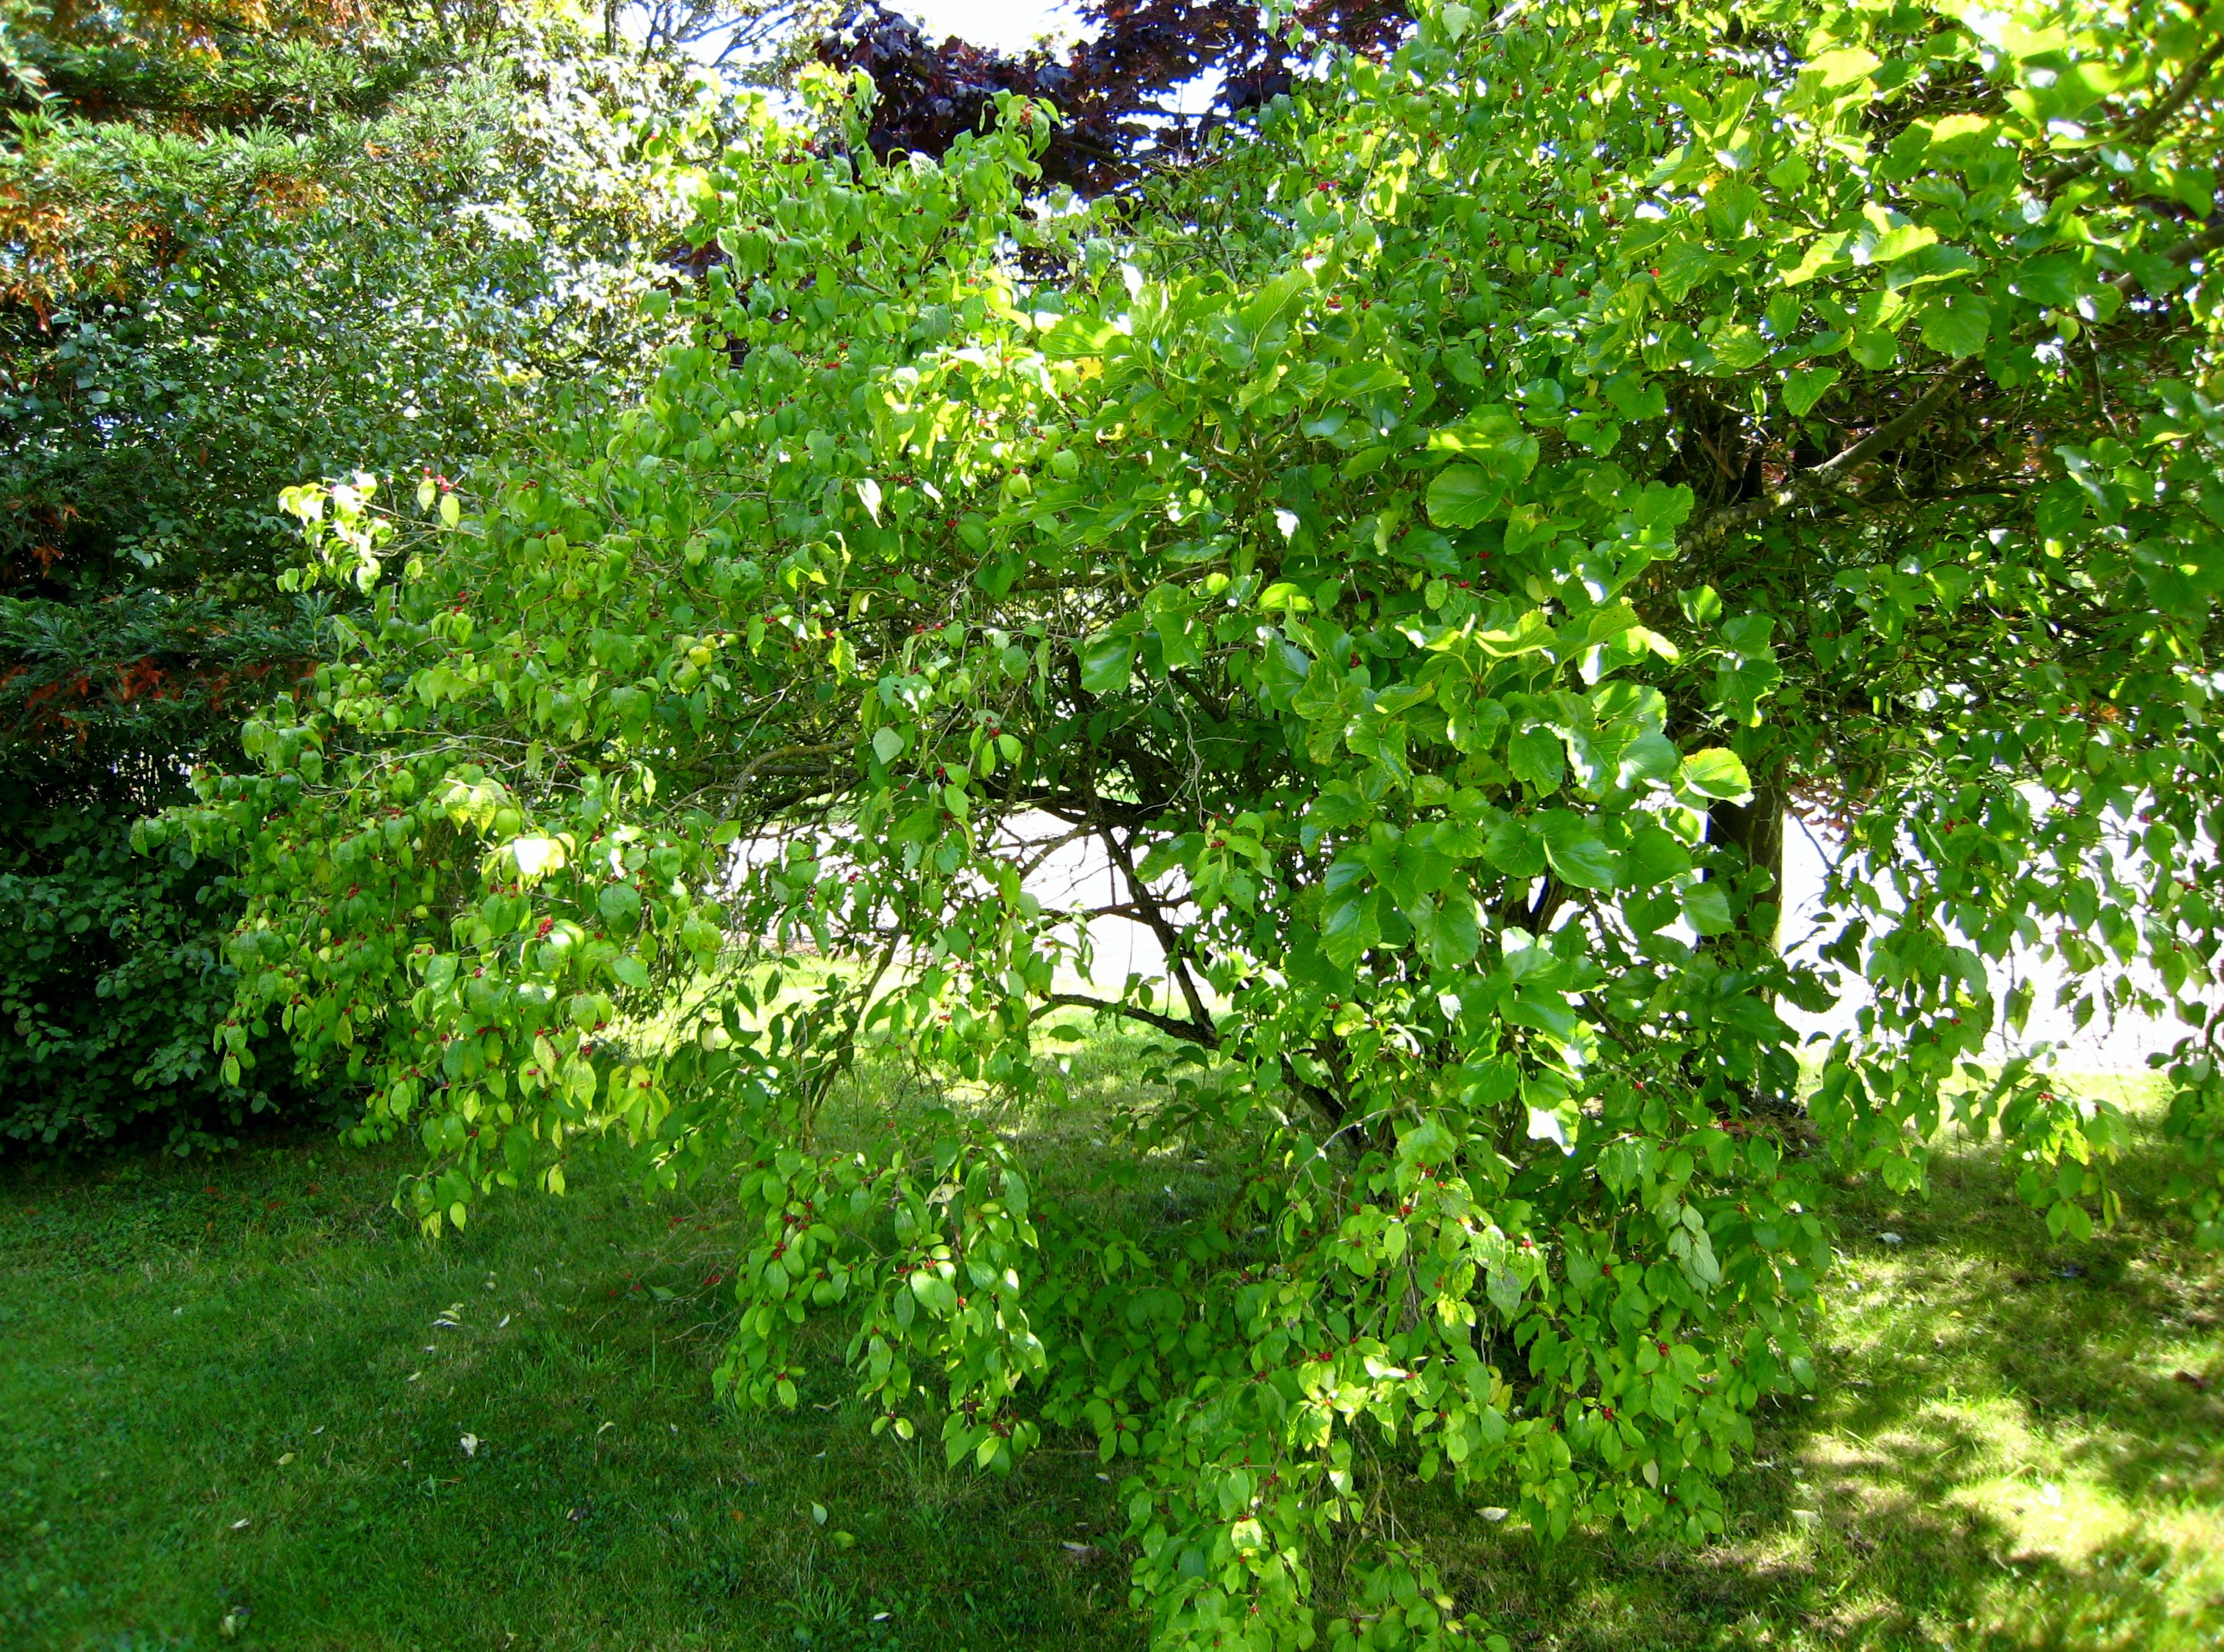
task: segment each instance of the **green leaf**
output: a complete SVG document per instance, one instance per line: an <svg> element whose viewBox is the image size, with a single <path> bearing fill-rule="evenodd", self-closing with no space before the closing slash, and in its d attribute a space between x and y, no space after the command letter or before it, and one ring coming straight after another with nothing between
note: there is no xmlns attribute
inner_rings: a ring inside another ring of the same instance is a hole
<svg viewBox="0 0 2224 1652"><path fill-rule="evenodd" d="M910 1289L920 1305L931 1312L945 1317L956 1312L957 1305L955 1286L932 1266L917 1268L909 1277Z"/></svg>
<svg viewBox="0 0 2224 1652"><path fill-rule="evenodd" d="M1854 232L1842 231L1818 236L1804 249L1800 257L1779 269L1779 280L1786 287L1797 287L1823 274L1837 271L1850 262L1848 249L1854 241Z"/></svg>
<svg viewBox="0 0 2224 1652"><path fill-rule="evenodd" d="M1440 527L1456 529L1475 526L1490 519L1502 506L1504 489L1478 466L1463 463L1449 466L1432 481L1427 493L1427 508L1431 519Z"/></svg>
<svg viewBox="0 0 2224 1652"><path fill-rule="evenodd" d="M638 923L642 905L641 895L630 884L613 883L603 886L597 893L597 907L603 917L614 928L624 931L629 930Z"/></svg>
<svg viewBox="0 0 2224 1652"><path fill-rule="evenodd" d="M1546 793L1558 790L1565 777L1565 753L1560 736L1548 729L1533 727L1513 735L1508 741L1508 768L1515 778Z"/></svg>
<svg viewBox="0 0 2224 1652"><path fill-rule="evenodd" d="M1312 274L1300 264L1267 282L1245 307L1242 318L1245 330L1256 339L1297 306L1300 299L1312 286Z"/></svg>
<svg viewBox="0 0 2224 1652"><path fill-rule="evenodd" d="M1510 1320L1517 1314L1524 1291L1523 1280L1508 1268L1494 1265L1488 1267L1486 1275L1486 1296L1501 1317ZM1551 1139L1564 1149L1566 1138L1555 1113L1538 1109L1532 1119L1530 1132L1532 1138Z"/></svg>
<svg viewBox="0 0 2224 1652"><path fill-rule="evenodd" d="M1680 303L1696 286L1708 278L1722 262L1702 243L1679 239L1658 255L1658 289L1671 303Z"/></svg>
<svg viewBox="0 0 2224 1652"><path fill-rule="evenodd" d="M1522 819L1509 816L1500 821L1492 829L1484 846L1484 858L1509 877L1522 880L1533 878L1545 870L1545 856L1543 842Z"/></svg>
<svg viewBox="0 0 2224 1652"><path fill-rule="evenodd" d="M1719 374L1740 372L1757 365L1768 356L1770 348L1767 343L1753 327L1741 325L1723 328L1713 337L1712 347L1715 358L1715 371Z"/></svg>
<svg viewBox="0 0 2224 1652"><path fill-rule="evenodd" d="M1629 863L1646 883L1662 883L1692 869L1691 854L1673 834L1660 827L1647 825L1632 835L1628 856Z"/></svg>
<svg viewBox="0 0 2224 1652"><path fill-rule="evenodd" d="M1899 354L1899 341L1892 332L1880 328L1856 331L1848 343L1846 351L1857 363L1873 371L1880 371L1892 366Z"/></svg>
<svg viewBox="0 0 2224 1652"><path fill-rule="evenodd" d="M875 732L872 740L874 751L882 763L892 763L904 748L904 738L900 732L891 727L883 727Z"/></svg>
<svg viewBox="0 0 2224 1652"><path fill-rule="evenodd" d="M1339 969L1349 970L1363 953L1381 938L1375 899L1369 896L1344 902L1331 911L1322 930L1322 950Z"/></svg>
<svg viewBox="0 0 2224 1652"><path fill-rule="evenodd" d="M1475 958L1479 949L1481 936L1476 909L1472 897L1463 888L1450 892L1439 904L1423 909L1417 931L1431 966L1443 969L1455 968Z"/></svg>
<svg viewBox="0 0 2224 1652"><path fill-rule="evenodd" d="M1554 873L1566 883L1577 887L1611 891L1621 878L1620 857L1608 848L1589 821L1568 810L1547 810L1541 821L1545 856Z"/></svg>
<svg viewBox="0 0 2224 1652"><path fill-rule="evenodd" d="M1474 457L1488 476L1502 482L1519 482L1533 470L1540 451L1538 442L1511 409L1494 404L1475 408L1462 422L1434 431L1429 438L1429 448ZM1472 524L1445 524L1431 508L1431 514L1441 525L1464 526Z"/></svg>
<svg viewBox="0 0 2224 1652"><path fill-rule="evenodd" d="M1728 897L1720 885L1708 881L1687 887L1679 892L1679 902L1685 919L1695 932L1703 936L1726 933L1734 926Z"/></svg>
<svg viewBox="0 0 2224 1652"><path fill-rule="evenodd" d="M1870 262L1880 265L1897 262L1937 243L1938 238L1934 230L1909 223L1889 228L1869 251Z"/></svg>
<svg viewBox="0 0 2224 1652"><path fill-rule="evenodd" d="M1081 681L1084 690L1095 695L1118 691L1130 685L1134 645L1131 638L1108 635L1085 646L1081 656Z"/></svg>
<svg viewBox="0 0 2224 1652"><path fill-rule="evenodd" d="M1794 370L1786 375L1784 394L1785 406L1795 417L1805 415L1841 375L1841 369L1833 363Z"/></svg>
<svg viewBox="0 0 2224 1652"><path fill-rule="evenodd" d="M1965 291L1936 292L1924 302L1919 312L1921 337L1926 345L1958 360L1983 351L1990 332L1990 310L1983 298Z"/></svg>
<svg viewBox="0 0 2224 1652"><path fill-rule="evenodd" d="M1692 753L1684 760L1681 768L1681 779L1686 789L1701 797L1732 801L1743 801L1751 796L1751 783L1746 766L1738 756L1728 748L1714 747Z"/></svg>
<svg viewBox="0 0 2224 1652"><path fill-rule="evenodd" d="M1859 47L1825 51L1807 63L1800 78L1829 91L1858 85L1880 66L1880 59L1873 52Z"/></svg>

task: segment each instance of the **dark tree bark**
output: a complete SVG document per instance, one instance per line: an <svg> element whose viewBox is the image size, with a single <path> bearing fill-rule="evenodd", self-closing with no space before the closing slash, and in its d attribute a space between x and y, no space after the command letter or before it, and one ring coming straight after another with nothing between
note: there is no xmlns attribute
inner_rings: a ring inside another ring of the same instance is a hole
<svg viewBox="0 0 2224 1652"><path fill-rule="evenodd" d="M1736 848L1750 867L1766 871L1772 883L1768 901L1748 910L1743 926L1747 937L1772 951L1778 949L1783 922L1785 821L1788 799L1778 776L1755 781L1750 803L1741 804L1717 801L1709 810L1710 840ZM1773 914L1765 921L1760 921L1764 914Z"/></svg>

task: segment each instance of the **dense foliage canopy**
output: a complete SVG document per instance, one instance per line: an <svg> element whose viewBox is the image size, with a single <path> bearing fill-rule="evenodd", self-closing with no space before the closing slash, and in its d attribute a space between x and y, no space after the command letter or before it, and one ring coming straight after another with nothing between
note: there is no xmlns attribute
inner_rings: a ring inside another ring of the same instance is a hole
<svg viewBox="0 0 2224 1652"><path fill-rule="evenodd" d="M1428 3L1394 51L1314 54L1244 141L1096 205L1038 188L1054 110L1015 97L938 161L875 149L867 85L822 75L804 127L758 110L715 163L684 171L704 272L650 393L479 470L457 491L370 477L294 494L315 552L297 582L367 591L331 659L245 726L249 758L148 834L226 859L248 891L226 1062L281 1028L304 1069L367 1086L370 1130L417 1132L433 1157L408 1197L433 1231L502 1185L562 1186L563 1144L586 1131L629 1138L654 1182L738 1150L763 1239L742 1261L725 1384L742 1401L794 1403L799 1325L841 1315L856 1380L887 1427L1000 1466L1055 1428L1089 1430L1126 1475L1138 1598L1163 1646L1434 1645L1477 1630L1374 1521L1380 1475L1444 1476L1549 1534L1604 1517L1705 1537L1754 1409L1812 1381L1801 1325L1831 1257L1810 1178L1827 1161L1915 1185L1947 1119L2001 1132L2057 1231L2107 1220L2117 1122L2018 1045L2028 989L2001 990L2011 955L2058 957L2088 1010L2143 1003L2183 1017L2171 1119L2196 1218L2216 1238L2224 1099L2208 1003L2220 943L2216 601L2224 577L2212 275L2217 28L2180 4L1532 3ZM1129 1226L1109 1199L1038 1197L1012 1133L1061 1100L1045 1013L1091 1002L1163 1037L1156 1101L1121 1121L1124 1163L1178 1149L1228 1166L1224 1202ZM1097 844L1167 955L1164 980L1088 990L1085 926L1025 886L1046 835ZM951 1105L859 1153L815 1130L827 1089L872 1039L905 1048L948 1076ZM1841 827L1820 959L1775 946L1785 800ZM1812 1059L1820 1157L1789 1151L1778 1121L1799 1075L1785 1006L1859 1007ZM1315 1578L1350 1542L1336 1614L1316 1617Z"/></svg>
<svg viewBox="0 0 2224 1652"><path fill-rule="evenodd" d="M104 1138L140 1113L163 1113L181 1139L270 1098L223 1080L208 1035L233 991L218 941L237 912L203 869L130 854L131 819L180 798L193 762L236 760L239 713L330 648L329 601L279 593L274 574L294 539L277 495L294 480L354 464L457 466L506 442L563 388L631 371L659 335L638 309L672 224L628 162L629 112L658 79L600 60L559 27L464 26L310 7L275 19L262 8L60 8L10 35L37 91L0 157L0 1138L67 1144Z"/></svg>

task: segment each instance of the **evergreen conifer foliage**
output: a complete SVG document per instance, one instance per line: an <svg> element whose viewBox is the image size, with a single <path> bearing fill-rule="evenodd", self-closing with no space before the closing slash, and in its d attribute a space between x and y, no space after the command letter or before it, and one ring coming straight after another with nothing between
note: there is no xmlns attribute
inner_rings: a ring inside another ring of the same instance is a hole
<svg viewBox="0 0 2224 1652"><path fill-rule="evenodd" d="M1442 1476L1547 1536L1603 1519L1706 1538L1756 1408L1815 1381L1802 1326L1831 1257L1810 1177L1776 1122L1800 1052L1783 1011L1861 998L1848 1032L1814 1049L1821 1151L1912 1189L1944 1121L2001 1132L2057 1233L2109 1221L2120 1120L2054 1076L2043 1050L1993 1060L2030 1006L1987 972L2020 946L2059 956L2086 1005L2175 1012L2172 1130L2195 1220L2219 1233L2224 1104L2208 1005L2221 939L2215 627L2224 571L2215 348L2214 25L2173 7L1545 4L1429 4L1389 53L1332 53L1260 110L1255 139L1096 205L1035 211L1056 111L1018 95L936 159L869 142L869 86L831 72L811 81L824 146L761 110L717 163L683 171L706 268L653 389L447 491L366 478L294 492L319 579L370 593L325 663L245 725L246 755L148 835L224 858L246 892L225 1061L281 1032L304 1069L368 1088L367 1131L416 1134L430 1160L404 1197L430 1231L465 1221L496 1187L561 1187L566 1141L612 1133L665 1185L737 1152L761 1239L741 1261L723 1387L745 1403L796 1403L799 1325L837 1315L853 1378L884 1428L997 1468L1058 1428L1095 1439L1131 1515L1136 1598L1162 1647L1441 1646L1486 1632L1374 1518L1377 1475ZM1173 1147L1218 1167L1218 1200L1140 1226L1029 1184L1008 1122L1062 1103L1046 1013L1093 1004L1165 1052L1115 1144L1131 1172ZM1101 995L1079 985L1075 920L1027 886L1042 817L1099 844L1168 957L1164 979ZM951 1105L858 1151L828 1144L817 1114L864 1041L900 1046L947 1076ZM1842 824L1821 963L1779 952L1772 798L1792 796Z"/></svg>

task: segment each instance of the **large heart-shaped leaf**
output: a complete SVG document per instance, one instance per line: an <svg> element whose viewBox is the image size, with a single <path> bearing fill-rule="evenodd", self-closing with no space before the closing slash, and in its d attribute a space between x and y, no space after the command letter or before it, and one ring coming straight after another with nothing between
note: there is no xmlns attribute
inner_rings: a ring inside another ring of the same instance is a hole
<svg viewBox="0 0 2224 1652"><path fill-rule="evenodd" d="M1921 335L1924 344L1957 359L1982 352L1990 333L1990 312L1983 298L1965 291L1937 293L1925 303L1921 312Z"/></svg>
<svg viewBox="0 0 2224 1652"><path fill-rule="evenodd" d="M1741 802L1751 795L1750 777L1741 760L1728 748L1714 747L1692 753L1684 760L1681 770L1682 782L1689 791L1705 798Z"/></svg>
<svg viewBox="0 0 2224 1652"><path fill-rule="evenodd" d="M1427 493L1427 508L1431 520L1441 527L1456 529L1471 527L1489 520L1502 507L1503 489L1480 466L1461 463L1449 466L1433 480Z"/></svg>
<svg viewBox="0 0 2224 1652"><path fill-rule="evenodd" d="M1620 857L1609 849L1589 821L1568 810L1549 810L1541 823L1545 856L1554 873L1564 882L1582 888L1612 890L1620 879Z"/></svg>
<svg viewBox="0 0 2224 1652"><path fill-rule="evenodd" d="M1095 695L1113 692L1127 688L1131 679L1134 645L1132 639L1109 635L1086 646L1081 654L1081 682L1083 689Z"/></svg>
<svg viewBox="0 0 2224 1652"><path fill-rule="evenodd" d="M1547 728L1532 728L1513 735L1508 741L1508 767L1514 777L1547 793L1558 789L1565 776L1564 748L1559 736Z"/></svg>

